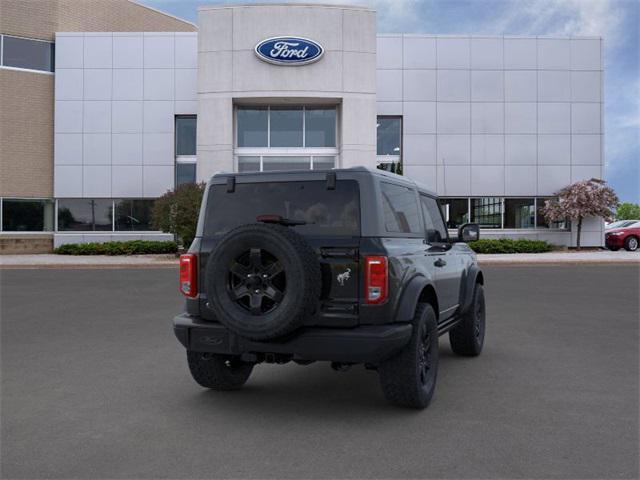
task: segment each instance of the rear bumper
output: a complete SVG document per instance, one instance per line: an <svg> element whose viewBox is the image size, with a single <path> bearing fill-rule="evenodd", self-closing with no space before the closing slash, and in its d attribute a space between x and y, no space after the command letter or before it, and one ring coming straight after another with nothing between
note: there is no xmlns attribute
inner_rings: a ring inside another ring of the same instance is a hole
<svg viewBox="0 0 640 480"><path fill-rule="evenodd" d="M408 343L412 332L412 325L404 323L375 326L361 326L347 329L333 328L303 328L284 339L265 342L252 341L235 335L219 323L203 321L197 317L182 314L174 318L174 333L185 348L194 351L234 355L249 353L266 353L290 356L295 360L320 360L350 363L377 363L395 354Z"/></svg>

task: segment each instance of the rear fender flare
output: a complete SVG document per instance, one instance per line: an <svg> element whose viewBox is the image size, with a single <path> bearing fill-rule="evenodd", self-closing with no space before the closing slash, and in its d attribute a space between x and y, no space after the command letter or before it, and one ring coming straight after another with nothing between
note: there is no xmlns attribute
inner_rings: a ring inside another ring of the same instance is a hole
<svg viewBox="0 0 640 480"><path fill-rule="evenodd" d="M434 287L429 280L423 276L416 276L412 278L404 289L402 295L401 295L395 320L397 322L410 322L414 317L418 302L419 299L424 289L429 286ZM437 311L435 315L439 315Z"/></svg>

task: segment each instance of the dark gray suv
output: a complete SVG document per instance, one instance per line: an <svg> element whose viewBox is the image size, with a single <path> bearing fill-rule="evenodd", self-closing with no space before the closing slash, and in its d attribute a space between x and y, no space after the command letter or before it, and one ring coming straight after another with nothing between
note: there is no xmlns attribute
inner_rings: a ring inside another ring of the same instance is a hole
<svg viewBox="0 0 640 480"><path fill-rule="evenodd" d="M404 177L382 171L357 167L338 170L216 174L208 183L202 203L196 237L187 254L180 258L180 291L187 297L185 313L174 318L174 332L186 349L190 371L199 385L218 390L239 389L247 380L256 364L263 362L308 364L315 361L330 361L333 368L341 371L356 363L378 371L384 396L393 403L422 409L428 405L434 392L438 365L438 336L448 332L453 351L464 356L478 356L483 348L485 325L484 277L477 264L474 252L464 242L479 238L478 225L467 224L459 228L457 239L450 239L436 195Z"/></svg>

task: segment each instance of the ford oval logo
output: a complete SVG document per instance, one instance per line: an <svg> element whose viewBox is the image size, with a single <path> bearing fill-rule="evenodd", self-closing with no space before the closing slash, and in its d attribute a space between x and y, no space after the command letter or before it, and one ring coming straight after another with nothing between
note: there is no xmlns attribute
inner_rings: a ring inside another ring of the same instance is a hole
<svg viewBox="0 0 640 480"><path fill-rule="evenodd" d="M322 57L324 50L320 44L312 40L300 37L274 37L263 40L255 46L255 53L260 59L269 63L280 65L305 65L317 61Z"/></svg>

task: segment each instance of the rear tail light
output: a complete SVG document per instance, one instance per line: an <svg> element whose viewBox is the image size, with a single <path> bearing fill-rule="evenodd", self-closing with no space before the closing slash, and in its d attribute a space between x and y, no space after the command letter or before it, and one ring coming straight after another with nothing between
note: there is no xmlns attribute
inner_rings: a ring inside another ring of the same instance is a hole
<svg viewBox="0 0 640 480"><path fill-rule="evenodd" d="M388 267L387 258L383 256L367 256L365 259L365 287L366 303L371 304L378 304L383 302L387 299L388 293Z"/></svg>
<svg viewBox="0 0 640 480"><path fill-rule="evenodd" d="M181 293L188 297L194 298L198 295L197 286L197 257L193 254L184 254L180 256L180 289Z"/></svg>

